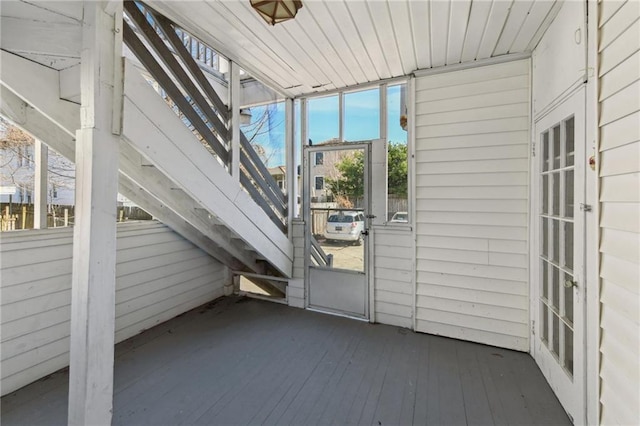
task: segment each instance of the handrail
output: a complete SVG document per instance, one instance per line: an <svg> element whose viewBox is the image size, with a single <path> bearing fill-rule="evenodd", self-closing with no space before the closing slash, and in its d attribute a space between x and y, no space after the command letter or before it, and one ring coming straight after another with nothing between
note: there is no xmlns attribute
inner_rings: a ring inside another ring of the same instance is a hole
<svg viewBox="0 0 640 426"><path fill-rule="evenodd" d="M245 135L241 131L240 136L241 149L249 156L251 160L256 166L258 170L263 177L268 188L277 196L278 196L282 204L286 206L288 202L287 198L277 185L277 183L260 158L247 139Z"/></svg>
<svg viewBox="0 0 640 426"><path fill-rule="evenodd" d="M195 87L175 58L168 50L157 34L132 2L125 2L126 10L139 26L144 35L151 44L162 51L164 46L167 52L159 53L159 55L169 70L176 75L183 78L183 81L178 78L172 79L169 75L146 48L142 42L128 24L123 25L123 37L124 41L173 101L187 119L214 150L226 165L230 156L227 148L224 144L222 137L225 133L214 134L197 111L174 82L177 79L184 85L183 89L189 93L190 97L199 96L194 93ZM141 17L142 21L138 22Z"/></svg>
<svg viewBox="0 0 640 426"><path fill-rule="evenodd" d="M124 2L126 14L153 51L149 51L129 22L124 21L124 41L163 90L162 96L174 106L174 110L192 132L207 145L226 167L230 170L231 154L230 149L229 112L227 107L222 101L176 32L178 28L174 23L140 1L129 0ZM288 216L288 200L249 141L241 130L240 135L240 184L281 230L286 233Z"/></svg>
<svg viewBox="0 0 640 426"><path fill-rule="evenodd" d="M220 73L220 56L216 50L212 48L184 29L174 25L176 28L176 34L184 46L194 59L205 67L209 73L210 72ZM138 2L137 4L143 14L152 20L151 25L155 28L157 28L156 16L152 14L149 7L145 6ZM194 42L197 54L193 52Z"/></svg>
<svg viewBox="0 0 640 426"><path fill-rule="evenodd" d="M311 255L313 261L314 260L317 266L321 266L332 267L333 265L333 254L326 254L318 242L313 235L310 235L311 245L311 249L310 251Z"/></svg>

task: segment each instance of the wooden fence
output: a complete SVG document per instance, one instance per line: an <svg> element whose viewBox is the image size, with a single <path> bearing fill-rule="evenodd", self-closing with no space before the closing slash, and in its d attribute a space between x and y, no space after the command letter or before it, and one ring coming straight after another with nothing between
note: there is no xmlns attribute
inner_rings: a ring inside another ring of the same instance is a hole
<svg viewBox="0 0 640 426"><path fill-rule="evenodd" d="M0 232L34 228L34 204L28 204L2 203L0 206ZM75 207L71 205L52 205L48 207L47 220L47 227L51 228L73 226L75 219ZM122 222L137 220L151 220L154 218L139 207L118 206L117 221Z"/></svg>

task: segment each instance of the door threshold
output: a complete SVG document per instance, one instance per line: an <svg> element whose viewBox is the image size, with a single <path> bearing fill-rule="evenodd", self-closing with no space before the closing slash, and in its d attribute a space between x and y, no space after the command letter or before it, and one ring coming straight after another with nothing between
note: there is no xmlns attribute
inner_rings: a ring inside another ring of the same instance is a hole
<svg viewBox="0 0 640 426"><path fill-rule="evenodd" d="M259 294L245 291L239 291L238 294L239 296L243 296L256 299L268 301L285 305L289 304L288 303L286 299L287 298L281 298L264 295Z"/></svg>
<svg viewBox="0 0 640 426"><path fill-rule="evenodd" d="M344 313L337 312L323 309L321 308L307 307L306 310L319 313L326 314L334 316L342 317L359 321L366 322L370 322L369 319L361 316L356 316Z"/></svg>

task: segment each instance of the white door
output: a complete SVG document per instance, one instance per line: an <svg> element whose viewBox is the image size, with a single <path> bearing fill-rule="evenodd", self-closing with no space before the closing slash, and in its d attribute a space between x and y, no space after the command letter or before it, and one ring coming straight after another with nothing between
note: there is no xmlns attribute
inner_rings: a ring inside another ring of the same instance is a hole
<svg viewBox="0 0 640 426"><path fill-rule="evenodd" d="M304 202L306 229L306 263L307 308L367 319L369 315L368 247L369 209L369 174L370 143L345 143L305 148L304 158L305 166Z"/></svg>
<svg viewBox="0 0 640 426"><path fill-rule="evenodd" d="M533 355L550 385L575 424L583 424L585 420L585 284L584 219L585 181L585 124L584 120L585 98L584 89L580 89L566 101L535 123L536 153L532 158L532 189L532 227L534 234L532 256L532 275Z"/></svg>

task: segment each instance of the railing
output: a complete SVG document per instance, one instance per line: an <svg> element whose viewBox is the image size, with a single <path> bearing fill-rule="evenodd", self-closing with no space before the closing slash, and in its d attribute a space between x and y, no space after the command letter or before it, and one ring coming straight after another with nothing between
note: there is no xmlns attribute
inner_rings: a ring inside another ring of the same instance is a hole
<svg viewBox="0 0 640 426"><path fill-rule="evenodd" d="M222 101L192 56L192 51L188 50L181 35L185 32L168 19L141 2L125 1L124 42L134 54L161 88L161 94L182 120L228 171L231 163L231 152L230 115L227 107ZM286 233L288 200L244 134L240 131L240 184L281 230Z"/></svg>
<svg viewBox="0 0 640 426"><path fill-rule="evenodd" d="M326 254L316 239L311 234L310 238L311 242L311 248L310 252L312 261L316 266L333 267L333 254Z"/></svg>
<svg viewBox="0 0 640 426"><path fill-rule="evenodd" d="M213 49L185 30L174 26L176 33L183 43L186 49L190 52L192 57L202 65L206 67L210 71L220 73L220 55ZM138 7L145 16L149 22L159 34L162 38L162 33L155 21L155 19L150 11L140 3L137 3Z"/></svg>

